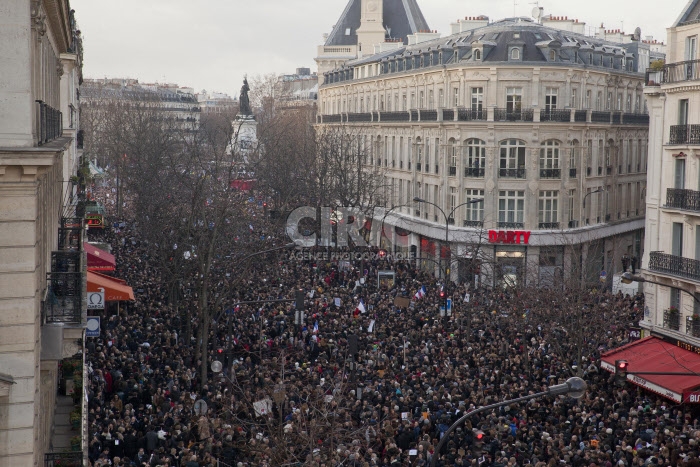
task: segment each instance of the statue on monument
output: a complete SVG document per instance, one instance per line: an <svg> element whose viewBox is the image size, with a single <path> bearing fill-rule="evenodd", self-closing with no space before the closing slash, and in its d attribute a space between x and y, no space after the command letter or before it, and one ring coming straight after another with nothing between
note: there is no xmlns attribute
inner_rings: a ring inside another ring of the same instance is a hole
<svg viewBox="0 0 700 467"><path fill-rule="evenodd" d="M244 80L243 85L240 92L239 105L240 109L239 114L247 116L252 115L252 111L250 106L250 102L248 94L250 88L246 77Z"/></svg>

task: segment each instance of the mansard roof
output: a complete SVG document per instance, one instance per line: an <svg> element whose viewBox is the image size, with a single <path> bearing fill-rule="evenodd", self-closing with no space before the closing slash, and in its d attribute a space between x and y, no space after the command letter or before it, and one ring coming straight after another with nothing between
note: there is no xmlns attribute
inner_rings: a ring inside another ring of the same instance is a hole
<svg viewBox="0 0 700 467"><path fill-rule="evenodd" d="M418 5L417 0L383 0L383 11L384 25L388 38L401 39L407 45L407 36L418 32L430 29ZM357 45L358 41L356 32L361 24L361 0L350 0L324 45L329 46Z"/></svg>
<svg viewBox="0 0 700 467"><path fill-rule="evenodd" d="M685 8L683 9L681 14L673 25L674 28L683 24L698 20L700 19L700 0L690 0L687 4Z"/></svg>

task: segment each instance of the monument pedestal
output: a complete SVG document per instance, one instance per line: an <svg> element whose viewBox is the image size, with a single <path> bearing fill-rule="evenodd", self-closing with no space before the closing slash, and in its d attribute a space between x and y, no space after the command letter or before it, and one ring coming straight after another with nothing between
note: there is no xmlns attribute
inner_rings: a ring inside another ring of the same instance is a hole
<svg viewBox="0 0 700 467"><path fill-rule="evenodd" d="M258 146L257 133L257 122L253 115L246 115L238 114L232 124L233 130L230 148L235 157L239 157L243 163L248 164L252 155L256 152Z"/></svg>

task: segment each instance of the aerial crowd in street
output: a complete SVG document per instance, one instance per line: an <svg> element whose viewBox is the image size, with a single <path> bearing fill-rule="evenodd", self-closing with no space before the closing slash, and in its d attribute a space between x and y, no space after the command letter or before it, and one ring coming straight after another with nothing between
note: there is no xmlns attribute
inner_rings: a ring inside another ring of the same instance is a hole
<svg viewBox="0 0 700 467"><path fill-rule="evenodd" d="M569 294L458 286L447 288L454 305L450 316L440 316L440 278L406 261L392 261L390 257L348 262L300 259L284 250L230 274L244 278L235 283L241 302L264 298L293 300L298 289L305 291L305 321L297 325L294 302L235 306L227 315L215 310L206 362L196 356L198 319L187 296L174 307L148 246L139 236L125 199L122 217L117 219L111 185L95 188L92 195L106 205L110 227L103 232L89 232L90 240L109 242L117 261L117 275L135 289L136 300L104 312L100 338L87 338L89 417L89 458L92 466L249 467L429 466L436 455L439 466L700 466L700 412L688 405L679 405L635 386L615 384L614 376L600 368L600 353L628 342L629 328L637 325L644 310L643 296L614 295L605 290L589 289L574 304ZM446 428L472 408L541 391L578 374L589 384L584 398L546 397L476 415L454 431L441 453L434 451ZM394 270L394 287L379 287L378 270ZM222 362L201 381L201 366ZM282 233L270 236L271 246L287 243Z"/></svg>

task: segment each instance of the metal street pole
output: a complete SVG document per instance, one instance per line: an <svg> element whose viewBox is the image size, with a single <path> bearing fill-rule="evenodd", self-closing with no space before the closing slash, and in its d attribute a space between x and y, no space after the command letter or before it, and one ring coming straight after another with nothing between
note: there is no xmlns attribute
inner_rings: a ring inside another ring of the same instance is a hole
<svg viewBox="0 0 700 467"><path fill-rule="evenodd" d="M626 284L629 284L633 282L649 283L679 290L691 296L696 302L700 304L700 299L692 291L682 288L678 287L674 287L663 283L645 278L641 276L631 274L630 272L624 272L621 276L621 281Z"/></svg>
<svg viewBox="0 0 700 467"><path fill-rule="evenodd" d="M480 413L500 407L546 396L568 395L577 399L581 398L585 392L587 385L584 380L578 377L573 377L568 379L565 383L551 386L545 391L509 400L503 401L474 409L461 417L449 427L440 440L436 448L431 461L431 467L436 467L438 459L441 449L446 443L451 433L469 418Z"/></svg>

